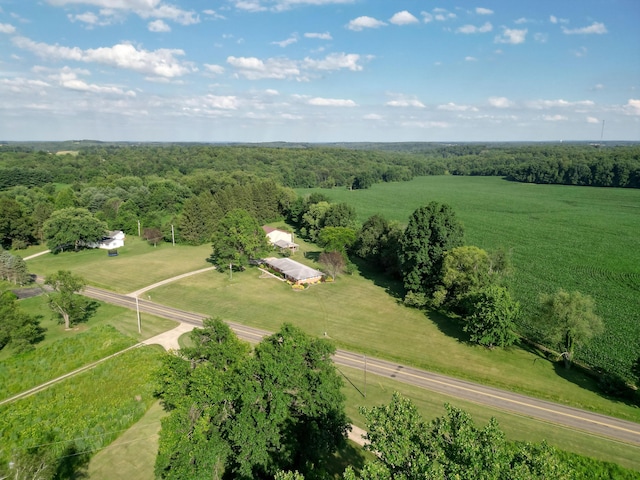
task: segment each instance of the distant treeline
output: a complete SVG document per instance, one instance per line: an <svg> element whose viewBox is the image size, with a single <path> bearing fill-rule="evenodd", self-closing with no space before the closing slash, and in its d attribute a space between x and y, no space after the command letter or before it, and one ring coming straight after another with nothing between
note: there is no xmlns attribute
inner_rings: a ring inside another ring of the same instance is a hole
<svg viewBox="0 0 640 480"><path fill-rule="evenodd" d="M154 176L176 180L180 179L199 184L207 182L212 193L241 176L273 180L283 186L293 188L321 187L325 188L342 187L360 189L382 182L408 181L417 176L450 174L458 175L500 176L519 182L611 187L640 188L640 145L592 146L581 144L472 144L385 143L320 145L312 144L207 145L203 144L88 144L80 143L73 154L56 155L52 152L27 148L23 145L4 145L0 151L0 190L16 186L40 186L51 182L64 184L91 183L96 179L130 176L140 178ZM68 151L69 145L61 143L59 151Z"/></svg>

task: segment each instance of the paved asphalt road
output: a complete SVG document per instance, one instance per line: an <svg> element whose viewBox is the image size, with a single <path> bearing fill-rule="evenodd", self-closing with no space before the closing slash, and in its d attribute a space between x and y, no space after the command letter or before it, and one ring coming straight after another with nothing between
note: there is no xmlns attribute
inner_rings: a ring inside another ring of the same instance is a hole
<svg viewBox="0 0 640 480"><path fill-rule="evenodd" d="M378 375L476 403L575 429L630 444L640 446L640 424L622 420L490 387L381 360L338 349L333 359L337 365L366 370L366 373ZM200 326L205 316L154 303L148 300L138 299L139 309L143 312L189 324ZM136 310L136 299L131 297L87 286L83 294L92 298ZM238 324L227 322L240 338L253 343L257 343L271 332Z"/></svg>

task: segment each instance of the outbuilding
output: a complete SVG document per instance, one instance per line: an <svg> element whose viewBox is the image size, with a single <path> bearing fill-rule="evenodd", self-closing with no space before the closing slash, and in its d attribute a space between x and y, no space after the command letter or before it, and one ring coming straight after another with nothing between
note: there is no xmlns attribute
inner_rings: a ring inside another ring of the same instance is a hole
<svg viewBox="0 0 640 480"><path fill-rule="evenodd" d="M280 273L288 280L295 284L308 284L320 282L324 278L324 273L295 261L288 258L280 258L270 257L263 260L265 264L272 269Z"/></svg>

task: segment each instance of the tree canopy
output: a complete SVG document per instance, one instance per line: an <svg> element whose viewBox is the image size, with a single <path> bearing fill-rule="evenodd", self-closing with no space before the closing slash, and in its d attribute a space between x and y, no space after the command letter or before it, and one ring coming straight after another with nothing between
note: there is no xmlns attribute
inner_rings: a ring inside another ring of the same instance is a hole
<svg viewBox="0 0 640 480"><path fill-rule="evenodd" d="M162 423L159 452L156 463L156 473L159 477L181 479L222 478L223 474L247 479L273 477L279 470L297 470L310 477L319 476L329 455L343 444L348 426L341 389L342 381L330 359L335 347L323 339L313 339L291 325L283 325L280 331L266 338L256 346L252 357L247 345L239 341L221 320L205 320L203 329L195 330L191 337L193 346L180 351L180 356L167 356L159 377L158 393L169 413Z"/></svg>
<svg viewBox="0 0 640 480"><path fill-rule="evenodd" d="M86 282L82 277L67 270L59 270L58 272L47 276L45 279L45 284L51 287L54 291L48 294L49 305L52 310L61 320L64 324L67 330L75 323L86 320L93 310L93 302L77 294L86 287Z"/></svg>
<svg viewBox="0 0 640 480"><path fill-rule="evenodd" d="M431 202L427 205L419 208L412 213L407 226L400 240L400 249L399 254L405 289L409 293L420 295L429 298L433 293L438 282L445 252L462 245L463 235L463 228L450 206L436 202Z"/></svg>
<svg viewBox="0 0 640 480"><path fill-rule="evenodd" d="M244 269L250 260L258 257L268 251L268 242L264 231L258 221L245 210L235 209L226 214L219 223L214 231L212 243L213 251L209 261L221 269L225 268L230 265L237 269Z"/></svg>
<svg viewBox="0 0 640 480"><path fill-rule="evenodd" d="M54 211L49 219L44 224L43 229L48 248L55 252L70 248L78 249L98 242L102 240L106 234L107 228L106 224L93 216L90 211L84 208L72 208Z"/></svg>

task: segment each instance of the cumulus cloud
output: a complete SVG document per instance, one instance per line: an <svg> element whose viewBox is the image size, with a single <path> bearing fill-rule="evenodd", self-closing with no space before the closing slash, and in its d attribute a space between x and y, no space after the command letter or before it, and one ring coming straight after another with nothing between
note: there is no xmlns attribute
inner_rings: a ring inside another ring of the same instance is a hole
<svg viewBox="0 0 640 480"><path fill-rule="evenodd" d="M486 33L490 32L494 29L490 22L486 22L480 27L473 25L466 25L459 27L455 32L465 34Z"/></svg>
<svg viewBox="0 0 640 480"><path fill-rule="evenodd" d="M512 106L513 104L508 98L504 97L490 97L488 100L489 105L496 108L508 108Z"/></svg>
<svg viewBox="0 0 640 480"><path fill-rule="evenodd" d="M573 101L569 101L562 99L555 99L553 100L539 100L531 101L526 104L529 108L538 109L560 108L577 107L591 107L595 105L594 101L589 100Z"/></svg>
<svg viewBox="0 0 640 480"><path fill-rule="evenodd" d="M405 25L419 23L419 20L412 14L406 10L399 12L395 13L389 20L389 22L395 25Z"/></svg>
<svg viewBox="0 0 640 480"><path fill-rule="evenodd" d="M351 20L347 26L347 28L353 31L361 31L366 28L378 28L386 25L386 23L369 16L362 16L352 20Z"/></svg>
<svg viewBox="0 0 640 480"><path fill-rule="evenodd" d="M528 30L526 29L510 29L503 26L503 33L495 37L495 43L516 44L520 44L525 42L526 37Z"/></svg>
<svg viewBox="0 0 640 480"><path fill-rule="evenodd" d="M269 10L271 11L280 12L289 10L297 6L312 5L321 6L319 5L340 4L346 4L353 3L355 0L231 0L231 3L238 9L251 12L257 12Z"/></svg>
<svg viewBox="0 0 640 480"><path fill-rule="evenodd" d="M491 15L495 12L492 10L486 8L478 7L475 10L476 14L481 15Z"/></svg>
<svg viewBox="0 0 640 480"><path fill-rule="evenodd" d="M555 114L557 115L544 115L543 118L546 121L554 122L565 121L569 118L563 115Z"/></svg>
<svg viewBox="0 0 640 480"><path fill-rule="evenodd" d="M630 115L633 115L640 116L640 99L629 99L627 103L624 107L625 112Z"/></svg>
<svg viewBox="0 0 640 480"><path fill-rule="evenodd" d="M167 4L160 0L47 0L49 4L56 6L75 5L87 5L101 8L100 14L106 16L112 15L114 11L128 12L132 12L145 19L152 18L170 20L183 25L189 25L201 22L195 11L189 11L183 10L173 5ZM95 15L91 13L76 15L71 18L74 20L83 21L92 25L108 23L103 21L99 21Z"/></svg>
<svg viewBox="0 0 640 480"><path fill-rule="evenodd" d="M384 117L382 115L371 113L372 114L367 114L362 117L364 120L368 120L377 121L383 120Z"/></svg>
<svg viewBox="0 0 640 480"><path fill-rule="evenodd" d="M406 107L421 108L425 108L425 105L414 96L407 95L401 94L388 94L393 98L384 104L387 106L394 107Z"/></svg>
<svg viewBox="0 0 640 480"><path fill-rule="evenodd" d="M179 61L176 57L184 55L184 51L177 49L160 49L153 51L138 49L130 44L118 44L111 47L105 47L84 50L77 47L69 47L36 42L26 37L15 37L11 40L17 47L31 52L43 58L51 60L70 60L89 63L96 63L134 71L145 74L168 79L183 76L195 70L190 64Z"/></svg>
<svg viewBox="0 0 640 480"><path fill-rule="evenodd" d="M568 35L577 34L604 34L608 32L606 27L603 23L595 22L591 25L586 27L571 29L563 26L562 29L563 33Z"/></svg>
<svg viewBox="0 0 640 480"><path fill-rule="evenodd" d="M549 21L553 24L564 23L568 23L568 19L565 19L559 18L554 15L550 15Z"/></svg>
<svg viewBox="0 0 640 480"><path fill-rule="evenodd" d="M156 32L160 33L165 32L170 32L171 30L170 26L166 24L163 20L157 20L150 22L148 25L148 30L152 32Z"/></svg>
<svg viewBox="0 0 640 480"><path fill-rule="evenodd" d="M359 54L332 53L324 58L318 59L306 58L300 61L293 60L281 57L263 60L256 57L237 57L231 56L227 58L227 62L236 69L238 75L251 80L255 80L268 78L275 79L294 79L302 81L308 80L308 76L315 71L333 71L345 69L352 71L361 71L364 67L360 64L364 60Z"/></svg>
<svg viewBox="0 0 640 480"><path fill-rule="evenodd" d="M452 102L448 102L450 103L439 105L437 108L438 110L458 112L466 112L468 111L477 112L479 108L473 106L465 105L459 105Z"/></svg>
<svg viewBox="0 0 640 480"><path fill-rule="evenodd" d="M68 67L65 67L58 73L50 75L49 78L57 82L61 86L67 89L83 92L124 96L135 97L136 93L131 90L126 91L119 87L115 86L91 84L86 82L78 77L78 75L88 75L89 72L85 70L73 70Z"/></svg>
<svg viewBox="0 0 640 480"><path fill-rule="evenodd" d="M587 123L593 124L597 124L601 122L600 121L598 118L589 116L586 118Z"/></svg>
<svg viewBox="0 0 640 480"><path fill-rule="evenodd" d="M309 32L304 34L304 37L307 38L317 39L324 40L332 40L332 36L329 32L319 33Z"/></svg>
<svg viewBox="0 0 640 480"><path fill-rule="evenodd" d="M222 66L214 64L204 64L204 67L206 71L210 74L215 76L223 74L225 72L225 68Z"/></svg>
<svg viewBox="0 0 640 480"><path fill-rule="evenodd" d="M15 33L16 30L15 27L10 24L8 24L0 23L0 33L11 34Z"/></svg>
<svg viewBox="0 0 640 480"><path fill-rule="evenodd" d="M358 105L352 100L348 99L338 99L328 98L316 97L308 100L307 104L315 106L343 107L354 107Z"/></svg>
<svg viewBox="0 0 640 480"><path fill-rule="evenodd" d="M285 40L281 41L275 41L270 43L276 45L277 45L283 48L287 47L287 46L297 42L299 40L298 39L297 35L292 35L292 36Z"/></svg>

